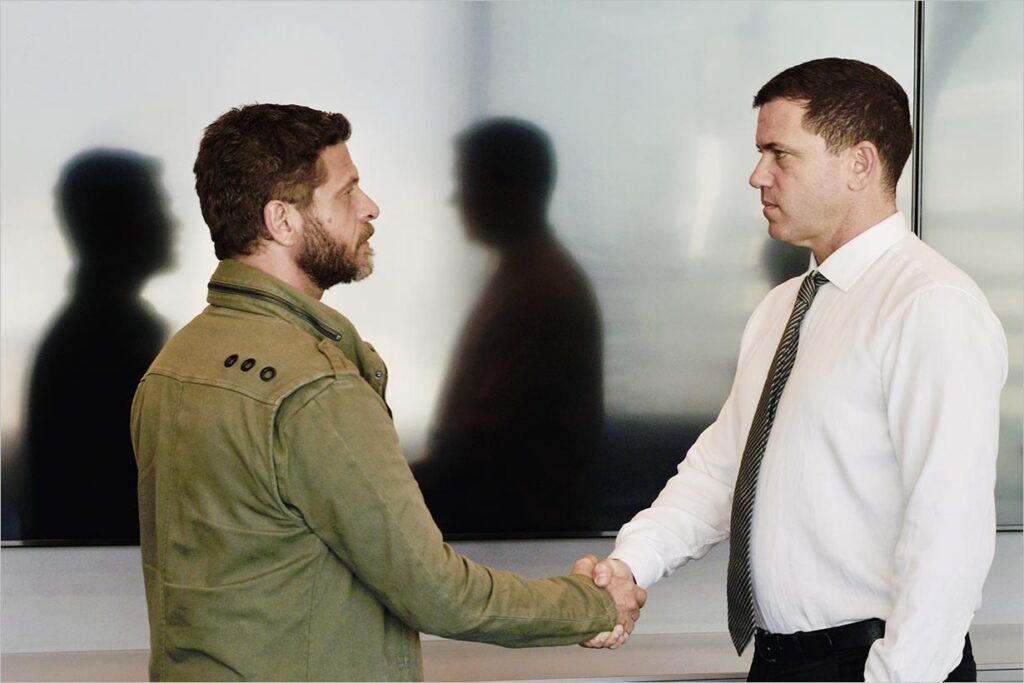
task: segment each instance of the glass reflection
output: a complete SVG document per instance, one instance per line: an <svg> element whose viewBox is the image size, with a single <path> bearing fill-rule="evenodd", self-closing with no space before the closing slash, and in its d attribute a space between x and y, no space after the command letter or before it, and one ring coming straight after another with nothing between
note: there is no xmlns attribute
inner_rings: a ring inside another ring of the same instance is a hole
<svg viewBox="0 0 1024 683"><path fill-rule="evenodd" d="M5 67L3 109L3 267L2 486L4 540L23 538L8 511L25 488L16 466L25 436L25 392L38 346L63 298L68 265L56 231L34 227L51 223L51 185L72 151L95 146L148 149L165 163L164 183L184 222L181 234L190 255L165 276L150 279L144 295L175 329L194 317L213 265L208 233L199 213L190 172L201 127L228 106L255 101L294 101L342 111L353 118L361 171L384 208L377 272L368 282L328 294L327 301L353 319L387 359L391 372L388 395L405 452L414 463L448 450L439 431L460 363L456 337L478 323L469 307L486 296L477 277L481 250L500 258L494 246L467 247L447 198L452 136L478 117L509 113L533 121L557 143L559 182L547 215L559 245L580 268L600 303L604 419L597 449L574 477L596 477L591 494L601 508L583 529L613 531L652 499L726 397L745 320L770 283L760 260L766 237L756 193L746 185L753 161L754 118L749 101L760 82L787 65L827 54L842 54L881 65L911 90L913 69L913 3L855 2L834 3L692 2L583 3L297 3L284 10L272 3L141 3L129 14L117 3L5 3L1 50ZM74 386L81 396L99 390L89 360L81 353ZM100 463L105 447L90 450L87 432L77 445L82 459ZM323 26L361 26L344 41L333 40ZM287 49L269 53L260 46L283 37ZM93 490L93 499L112 495L113 485ZM152 56L152 60L124 60L125 51ZM559 509L536 516L555 521ZM209 49L230 59L206 59Z"/></svg>
<svg viewBox="0 0 1024 683"><path fill-rule="evenodd" d="M970 275L980 286L1003 325L1009 348L1009 371L1001 402L1000 443L996 488L997 523L1017 527L1024 521L1024 453L1024 309L1024 188L1024 98L1024 4L997 2L951 2L925 4L922 98L922 238Z"/></svg>
<svg viewBox="0 0 1024 683"><path fill-rule="evenodd" d="M159 162L130 151L97 149L80 153L65 165L58 184L57 198L64 234L77 261L70 297L41 342L31 374L24 443L25 497L20 508L23 539L103 540L138 542L136 470L126 419L137 383L165 341L165 326L139 295L147 278L169 265L172 226L158 181Z"/></svg>
<svg viewBox="0 0 1024 683"><path fill-rule="evenodd" d="M530 122L513 119L489 119L466 130L458 137L456 155L458 189L455 198L468 239L490 250L497 264L463 330L442 396L428 456L414 470L437 524L447 533L485 532L536 532L586 529L591 522L594 490L587 474L597 449L603 416L602 333L598 303L586 274L556 237L546 218L555 179L554 149L546 133Z"/></svg>

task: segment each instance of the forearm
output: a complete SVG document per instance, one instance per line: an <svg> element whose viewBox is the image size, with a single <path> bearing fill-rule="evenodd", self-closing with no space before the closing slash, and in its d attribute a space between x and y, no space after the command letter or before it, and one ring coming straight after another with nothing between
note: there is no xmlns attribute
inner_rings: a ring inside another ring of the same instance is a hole
<svg viewBox="0 0 1024 683"><path fill-rule="evenodd" d="M668 481L651 506L639 513L621 529L616 540L616 547L609 557L623 561L629 565L638 584L645 589L689 560L702 558L715 544L727 538L733 485L712 473L719 470L707 466L708 449L714 447L716 426L712 426L700 438L680 465L678 473Z"/></svg>
<svg viewBox="0 0 1024 683"><path fill-rule="evenodd" d="M429 513L398 444L392 424L369 393L355 381L353 385L325 392L304 406L302 418L286 431L284 440L290 452L284 486L310 526L390 610L415 629L452 638L484 641L510 646L569 644L578 642L613 626L617 615L614 600L585 577L530 580L478 565L455 553L443 540Z"/></svg>
<svg viewBox="0 0 1024 683"><path fill-rule="evenodd" d="M528 580L511 573L487 568L454 555L465 564L466 579L454 582L463 588L460 598L437 610L418 610L420 614L410 614L409 623L420 630L449 638L492 643L508 647L546 646L575 644L614 627L617 616L614 602L608 592L597 588L589 577L575 576ZM442 591L450 588L453 583L442 579L438 586Z"/></svg>
<svg viewBox="0 0 1024 683"><path fill-rule="evenodd" d="M957 665L971 621L980 602L983 586L991 564L994 548L994 518L974 512L968 525L960 518L953 533L941 527L943 519L931 520L934 524L916 524L905 531L897 555L897 575L893 577L894 606L887 619L885 637L874 644L865 666L865 681L941 681Z"/></svg>

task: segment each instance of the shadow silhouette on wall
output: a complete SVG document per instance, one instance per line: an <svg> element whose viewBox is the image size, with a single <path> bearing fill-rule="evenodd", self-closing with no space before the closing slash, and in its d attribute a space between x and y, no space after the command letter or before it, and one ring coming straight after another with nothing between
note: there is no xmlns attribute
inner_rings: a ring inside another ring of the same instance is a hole
<svg viewBox="0 0 1024 683"><path fill-rule="evenodd" d="M139 295L148 277L169 265L172 225L157 178L160 162L129 151L96 149L78 154L64 166L57 188L57 201L65 236L77 260L70 297L41 343L31 375L23 445L26 485L21 505L22 541L138 543L137 472L129 435L130 404L137 384L165 341L165 327Z"/></svg>
<svg viewBox="0 0 1024 683"><path fill-rule="evenodd" d="M457 203L468 238L492 251L497 267L471 312L457 346L439 407L427 457L413 468L432 514L446 535L492 533L509 535L586 530L593 524L594 488L591 475L600 440L603 415L602 327L596 298L585 273L556 238L545 217L555 178L554 147L545 133L528 121L501 118L486 120L462 132L456 140Z"/></svg>

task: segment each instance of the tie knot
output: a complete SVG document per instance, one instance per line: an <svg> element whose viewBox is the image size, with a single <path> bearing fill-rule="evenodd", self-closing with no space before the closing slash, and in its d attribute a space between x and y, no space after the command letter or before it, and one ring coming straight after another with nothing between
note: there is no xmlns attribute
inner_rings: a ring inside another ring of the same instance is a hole
<svg viewBox="0 0 1024 683"><path fill-rule="evenodd" d="M808 274L802 283L797 296L798 301L802 301L809 303L815 296L819 287L829 282L827 278L817 270Z"/></svg>

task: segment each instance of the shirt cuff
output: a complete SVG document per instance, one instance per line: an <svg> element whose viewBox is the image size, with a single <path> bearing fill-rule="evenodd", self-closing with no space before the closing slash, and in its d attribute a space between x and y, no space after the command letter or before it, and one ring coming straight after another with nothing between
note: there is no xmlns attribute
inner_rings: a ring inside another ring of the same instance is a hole
<svg viewBox="0 0 1024 683"><path fill-rule="evenodd" d="M616 543L616 547L608 557L623 561L630 567L635 581L641 587L647 589L661 578L665 572L663 565L655 552L651 550L647 544L638 539L620 538Z"/></svg>

